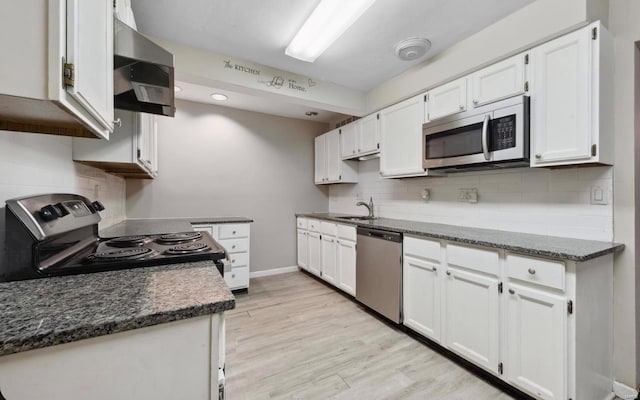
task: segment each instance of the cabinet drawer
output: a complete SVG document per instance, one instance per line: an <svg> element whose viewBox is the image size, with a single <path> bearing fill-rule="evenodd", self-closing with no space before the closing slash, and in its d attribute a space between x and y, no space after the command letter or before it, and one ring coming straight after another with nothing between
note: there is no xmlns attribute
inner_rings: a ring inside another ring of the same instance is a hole
<svg viewBox="0 0 640 400"><path fill-rule="evenodd" d="M322 221L320 227L320 232L325 235L334 236L338 235L337 234L337 224L329 222Z"/></svg>
<svg viewBox="0 0 640 400"><path fill-rule="evenodd" d="M225 273L224 279L230 289L234 289L247 288L249 285L249 266L244 266L242 267L232 268L231 271Z"/></svg>
<svg viewBox="0 0 640 400"><path fill-rule="evenodd" d="M249 253L243 252L245 253L235 253L229 254L229 255L231 262L232 267L243 266L248 266L249 264Z"/></svg>
<svg viewBox="0 0 640 400"><path fill-rule="evenodd" d="M222 224L219 228L219 235L220 239L224 239L245 237L249 237L249 224Z"/></svg>
<svg viewBox="0 0 640 400"><path fill-rule="evenodd" d="M405 236L403 243L404 254L414 256L419 258L433 261L439 263L441 262L441 245L439 241L409 237Z"/></svg>
<svg viewBox="0 0 640 400"><path fill-rule="evenodd" d="M558 261L554 261L516 255L511 254L507 254L506 259L506 272L508 277L526 282L563 290L565 289L565 263Z"/></svg>
<svg viewBox="0 0 640 400"><path fill-rule="evenodd" d="M337 235L339 238L354 241L356 241L356 229L354 226L346 225L339 225L338 223L337 228Z"/></svg>
<svg viewBox="0 0 640 400"><path fill-rule="evenodd" d="M240 239L223 239L218 241L220 245L222 245L228 253L234 253L245 252L249 251L249 242L247 238L242 238Z"/></svg>
<svg viewBox="0 0 640 400"><path fill-rule="evenodd" d="M308 229L308 220L304 218L297 218L297 228L302 229Z"/></svg>
<svg viewBox="0 0 640 400"><path fill-rule="evenodd" d="M215 225L210 225L204 224L196 225L195 223L192 227L194 231L205 232L209 233L214 239L218 239L218 227Z"/></svg>
<svg viewBox="0 0 640 400"><path fill-rule="evenodd" d="M447 262L448 266L459 267L497 276L499 275L499 255L498 251L494 250L476 248L451 244L447 244L446 249Z"/></svg>
<svg viewBox="0 0 640 400"><path fill-rule="evenodd" d="M318 220L309 219L308 222L308 230L316 232L320 232L321 222Z"/></svg>

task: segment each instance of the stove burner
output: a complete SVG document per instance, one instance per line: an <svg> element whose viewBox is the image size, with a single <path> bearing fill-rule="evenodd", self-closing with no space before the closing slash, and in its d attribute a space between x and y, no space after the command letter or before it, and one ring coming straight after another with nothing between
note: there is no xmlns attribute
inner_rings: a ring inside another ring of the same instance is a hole
<svg viewBox="0 0 640 400"><path fill-rule="evenodd" d="M106 242L107 245L113 247L131 247L142 246L150 239L146 236L140 235L135 236L128 236L118 237L110 240Z"/></svg>
<svg viewBox="0 0 640 400"><path fill-rule="evenodd" d="M176 244L180 243L193 242L202 238L202 234L199 232L183 232L179 233L175 233L163 235L158 238L158 243L165 244Z"/></svg>
<svg viewBox="0 0 640 400"><path fill-rule="evenodd" d="M173 247L167 250L166 253L175 255L180 254L188 254L206 251L211 249L209 246L203 243L189 243L185 244L181 244Z"/></svg>
<svg viewBox="0 0 640 400"><path fill-rule="evenodd" d="M132 259L138 259L150 256L153 251L152 249L139 247L134 247L132 248L124 248L116 250L99 252L89 256L90 260L113 261Z"/></svg>

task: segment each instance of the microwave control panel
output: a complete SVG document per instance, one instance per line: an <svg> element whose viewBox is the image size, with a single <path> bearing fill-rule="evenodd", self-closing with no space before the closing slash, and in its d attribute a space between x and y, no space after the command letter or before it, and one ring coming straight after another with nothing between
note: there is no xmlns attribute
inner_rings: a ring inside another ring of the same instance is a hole
<svg viewBox="0 0 640 400"><path fill-rule="evenodd" d="M492 120L491 133L491 139L489 145L491 151L496 151L516 147L516 115L507 115L509 116L502 117Z"/></svg>

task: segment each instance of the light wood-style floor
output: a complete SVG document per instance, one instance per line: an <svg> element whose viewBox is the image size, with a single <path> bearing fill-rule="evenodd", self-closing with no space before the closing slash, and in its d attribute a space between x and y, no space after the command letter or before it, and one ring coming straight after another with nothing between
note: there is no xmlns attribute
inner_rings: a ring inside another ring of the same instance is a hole
<svg viewBox="0 0 640 400"><path fill-rule="evenodd" d="M237 295L237 308L227 313L227 349L226 380L227 400L250 399L361 399L365 400L384 399L475 400L490 399L506 400L510 397L404 333L387 325L363 310L361 306L301 272L251 279L250 293Z"/></svg>

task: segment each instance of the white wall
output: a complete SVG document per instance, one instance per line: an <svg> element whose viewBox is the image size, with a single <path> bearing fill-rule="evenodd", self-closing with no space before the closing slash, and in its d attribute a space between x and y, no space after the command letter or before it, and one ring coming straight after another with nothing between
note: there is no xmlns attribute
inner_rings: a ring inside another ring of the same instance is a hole
<svg viewBox="0 0 640 400"><path fill-rule="evenodd" d="M327 124L280 117L212 105L178 101L175 118L158 118L159 148L159 177L152 181L128 181L127 186L127 218L195 217L220 216L244 216L255 220L251 228L251 271L255 271L295 265L295 212L328 211L328 189L313 185L313 141L315 136L328 130Z"/></svg>
<svg viewBox="0 0 640 400"><path fill-rule="evenodd" d="M102 201L107 209L101 213L102 219L99 228L104 228L121 221L125 218L125 181L115 176L107 174L102 171L72 161L72 138L49 135L0 131L0 243L4 244L4 220L5 216L4 203L7 199L22 196L47 193L64 192L74 193L86 196L91 199ZM2 244L0 252L5 250Z"/></svg>
<svg viewBox="0 0 640 400"><path fill-rule="evenodd" d="M378 160L370 160L359 164L359 183L351 185L332 185L330 192L330 212L366 214L366 208L355 206L356 201L373 197L376 212L379 216L401 219L558 236L611 241L613 236L612 205L590 205L591 186L599 186L610 195L612 188L612 167L574 168L557 170L537 169L512 169L499 172L470 172L450 175L446 177L430 177L403 179L380 179ZM460 188L477 188L479 203L469 203L457 201ZM432 200L424 201L421 197L421 191L426 188L430 190Z"/></svg>

